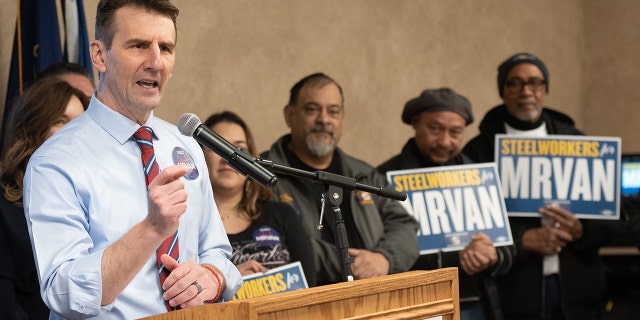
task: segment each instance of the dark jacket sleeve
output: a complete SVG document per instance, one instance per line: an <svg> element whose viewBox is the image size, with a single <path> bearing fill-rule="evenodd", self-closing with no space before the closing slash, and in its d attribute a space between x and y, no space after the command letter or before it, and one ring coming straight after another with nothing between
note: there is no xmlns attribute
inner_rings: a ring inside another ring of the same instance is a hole
<svg viewBox="0 0 640 320"><path fill-rule="evenodd" d="M409 214L399 201L383 197L376 196L376 204L384 226L383 236L379 240L372 251L376 251L381 253L386 256L389 261L389 272L392 273L404 272L410 269L416 260L419 254L417 239L418 224L414 217ZM382 186L389 188L389 184L385 177L372 167L370 179L372 186Z"/></svg>
<svg viewBox="0 0 640 320"><path fill-rule="evenodd" d="M311 245L310 237L305 232L300 221L292 207L288 205L279 203L271 202L272 204L277 205L279 211L277 214L280 218L286 237L286 245L290 254L291 262L300 261L309 287L316 286L316 273L313 252Z"/></svg>

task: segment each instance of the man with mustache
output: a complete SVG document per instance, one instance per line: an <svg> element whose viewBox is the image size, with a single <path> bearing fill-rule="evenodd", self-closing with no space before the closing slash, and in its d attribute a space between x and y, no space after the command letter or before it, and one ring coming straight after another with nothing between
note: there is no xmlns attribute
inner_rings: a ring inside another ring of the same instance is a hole
<svg viewBox="0 0 640 320"><path fill-rule="evenodd" d="M467 164L474 162L461 152L463 144L465 127L473 122L472 106L468 99L449 88L426 89L417 97L412 99L406 103L402 113L402 121L414 128L415 136L409 139L399 154L386 161L377 168L384 175L389 171ZM509 247L495 248L490 238L484 232L477 232L466 247L460 251L434 253L420 256L412 268L418 270L429 270L446 267L459 267L459 278L461 319L502 319L498 296L491 289L496 287L492 277L505 274L511 266L513 255Z"/></svg>
<svg viewBox="0 0 640 320"><path fill-rule="evenodd" d="M558 206L547 205L539 210L541 217L547 217L551 222L543 225L541 218L513 217L509 219L517 254L510 272L504 277L496 279L505 317L509 319L598 319L604 298L605 284L602 263L597 250L607 242L620 226L616 221L579 220L570 212ZM498 89L504 103L492 109L486 114L479 127L480 134L467 143L462 152L477 162L494 162L494 138L497 133L532 136L561 135L582 135L569 116L544 106L544 98L549 89L549 73L544 63L537 57L529 53L517 53L506 60L498 67Z"/></svg>
<svg viewBox="0 0 640 320"><path fill-rule="evenodd" d="M337 146L342 134L342 127L345 114L343 92L339 84L325 74L316 73L303 78L292 87L289 102L283 109L285 120L291 132L274 143L268 152L263 153L263 157L275 163L313 172L318 170L354 178L360 183L388 188L388 182L376 169L362 161L349 156ZM350 256L354 259L350 269L355 280L408 271L418 256L417 235L418 222L396 201L358 190L349 191L345 189L340 208L346 227ZM295 208L312 243L314 251L318 285L342 282L342 267L335 243L332 207L328 200L324 211L323 230L318 230L321 208L321 197L325 187L305 179L280 174L274 191L274 199L290 204Z"/></svg>

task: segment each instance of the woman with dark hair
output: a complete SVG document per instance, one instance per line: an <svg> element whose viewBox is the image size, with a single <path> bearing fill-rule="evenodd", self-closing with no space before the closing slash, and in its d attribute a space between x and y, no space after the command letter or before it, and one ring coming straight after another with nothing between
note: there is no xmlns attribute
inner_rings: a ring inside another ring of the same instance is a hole
<svg viewBox="0 0 640 320"><path fill-rule="evenodd" d="M309 286L315 286L315 271L311 243L303 229L298 217L290 205L269 201L271 191L254 181L238 173L221 157L206 148L204 152L216 204L233 250L231 261L235 264L243 276L281 266L296 261L300 261ZM253 155L257 154L254 139L246 123L237 115L229 111L225 111L210 116L204 124L234 145L241 147Z"/></svg>
<svg viewBox="0 0 640 320"><path fill-rule="evenodd" d="M43 302L40 295L40 288L22 202L23 190L23 179L29 158L39 146L63 126L86 110L90 99L61 79L49 76L36 81L16 100L6 125L5 137L0 168L0 188L2 195L0 202L0 254L3 258L0 268L0 310L9 319L49 319L49 310Z"/></svg>

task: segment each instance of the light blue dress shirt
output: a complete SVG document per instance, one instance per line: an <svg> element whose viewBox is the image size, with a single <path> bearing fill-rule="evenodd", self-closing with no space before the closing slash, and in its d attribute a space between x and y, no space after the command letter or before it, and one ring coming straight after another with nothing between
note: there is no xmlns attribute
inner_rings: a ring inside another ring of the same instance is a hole
<svg viewBox="0 0 640 320"><path fill-rule="evenodd" d="M167 312L160 287L155 254L151 255L141 270L112 304L101 307L102 288L101 259L103 251L146 217L148 210L147 190L141 159L141 151L131 135L139 128L138 124L107 107L94 96L86 112L67 125L44 143L30 159L24 178L24 205L44 301L52 311L50 319L69 318L130 319ZM178 232L180 246L179 261L193 260L214 265L221 270L228 283L222 296L224 300L230 300L243 283L237 268L229 260L232 251L216 206L214 202L206 164L201 148L193 138L182 136L175 126L151 115L145 124L154 130L154 147L158 163L161 169L180 162L193 169L182 178L188 193L187 210L181 217Z"/></svg>

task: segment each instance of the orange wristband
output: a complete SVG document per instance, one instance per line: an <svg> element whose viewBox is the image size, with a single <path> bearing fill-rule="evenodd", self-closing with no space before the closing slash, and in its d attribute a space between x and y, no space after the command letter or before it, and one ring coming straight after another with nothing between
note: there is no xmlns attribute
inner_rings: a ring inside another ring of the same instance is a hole
<svg viewBox="0 0 640 320"><path fill-rule="evenodd" d="M214 268L208 265L202 264L204 265L200 265L211 272L216 279L218 286L217 292L214 298L210 300L207 300L204 302L209 303L213 303L217 302L220 298L222 291L222 281L219 274L214 270Z"/></svg>

